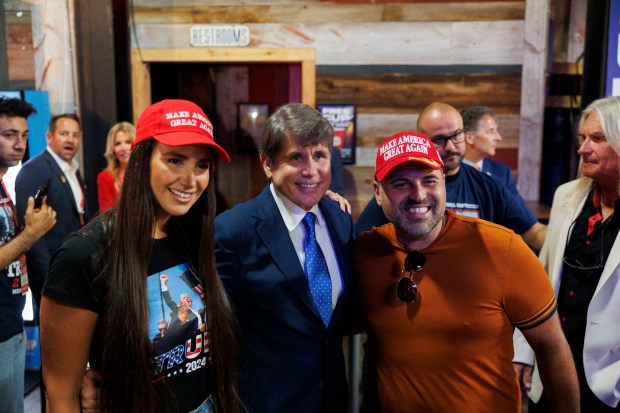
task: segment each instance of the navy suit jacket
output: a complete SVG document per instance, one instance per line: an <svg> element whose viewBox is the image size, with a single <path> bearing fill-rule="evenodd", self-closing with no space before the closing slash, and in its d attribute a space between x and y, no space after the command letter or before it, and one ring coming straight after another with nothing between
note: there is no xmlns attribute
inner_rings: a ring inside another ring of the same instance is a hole
<svg viewBox="0 0 620 413"><path fill-rule="evenodd" d="M23 165L16 178L15 184L16 200L16 206L21 224L23 227L28 197L35 195L40 185L48 185L47 202L57 213L57 221L53 228L35 243L27 252L27 262L28 274L34 296L38 305L40 298L40 289L47 273L51 256L61 245L67 236L81 227L78 209L69 183L63 172L50 154L45 149L42 153L31 159ZM88 211L85 211L85 222L89 219ZM83 183L78 173L78 178L84 190Z"/></svg>
<svg viewBox="0 0 620 413"><path fill-rule="evenodd" d="M482 164L481 172L485 173L502 183L515 198L524 206L529 209L518 191L516 182L508 165L489 158L485 158Z"/></svg>
<svg viewBox="0 0 620 413"><path fill-rule="evenodd" d="M240 323L239 390L242 401L249 412L280 412L284 413L305 412L347 412L348 392L342 342L342 330L347 309L350 305L351 277L349 249L354 236L352 219L349 214L341 212L337 203L324 198L318 204L326 221L343 279L343 289L332 315L330 323L326 328L313 302L307 279L268 185L259 196L216 217L215 229L217 269L231 299Z"/></svg>
<svg viewBox="0 0 620 413"><path fill-rule="evenodd" d="M491 176L502 183L514 196L519 196L516 183L512 174L510 168L507 164L502 163L489 158L485 158L483 162L481 171Z"/></svg>

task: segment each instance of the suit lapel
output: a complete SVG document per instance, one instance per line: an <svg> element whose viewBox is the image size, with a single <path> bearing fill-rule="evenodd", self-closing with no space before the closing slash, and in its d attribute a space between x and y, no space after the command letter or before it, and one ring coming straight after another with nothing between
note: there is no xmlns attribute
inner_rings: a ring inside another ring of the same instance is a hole
<svg viewBox="0 0 620 413"><path fill-rule="evenodd" d="M566 245L570 236L570 232L572 224L578 217L584 206L590 190L590 188L582 188L583 194L575 195L580 199L577 205L575 205L574 197L568 195L563 198L559 208L562 215L562 221L559 230L559 234L556 238L553 234L548 234L548 237L558 240L554 251L552 272L549 275L557 297L561 281L561 275Z"/></svg>
<svg viewBox="0 0 620 413"><path fill-rule="evenodd" d="M76 204L72 189L67 177L65 175L54 159L50 153L45 150L44 153L45 158L52 171L60 182L62 186L66 192L66 194L72 205L76 214L80 214L78 208Z"/></svg>
<svg viewBox="0 0 620 413"><path fill-rule="evenodd" d="M83 206L82 206L84 213L84 218L89 221L89 216L86 199L86 196L84 188L84 184L79 168L76 172L76 176L82 192Z"/></svg>
<svg viewBox="0 0 620 413"><path fill-rule="evenodd" d="M320 316L313 301L309 288L307 278L302 268L295 250L290 240L290 237L268 186L260 195L260 201L255 216L258 221L256 228L258 234L279 270L281 275L288 281L292 288L302 301L316 316L320 320Z"/></svg>
<svg viewBox="0 0 620 413"><path fill-rule="evenodd" d="M612 274L620 265L620 241L617 236L608 257L600 279L596 289L594 295L595 296L601 291L604 285L609 279Z"/></svg>
<svg viewBox="0 0 620 413"><path fill-rule="evenodd" d="M559 240L556 245L555 252L553 258L553 273L549 274L555 294L558 296L561 279L561 273L563 266L563 262L565 251L566 243L570 235L569 231L574 218L567 209L564 215L561 227L559 229L559 236L555 239Z"/></svg>
<svg viewBox="0 0 620 413"><path fill-rule="evenodd" d="M335 221L339 218L329 209L324 207L324 202L332 202L334 201L322 199L319 205L322 214L326 222L334 250L341 276L342 282L342 290L335 307L330 322L330 326L334 320L338 320L341 312L343 311L343 307L347 305L345 298L348 294L347 290L350 285L350 279L351 275L348 270L350 259L347 248L347 243L349 234L344 234L343 231L339 231Z"/></svg>

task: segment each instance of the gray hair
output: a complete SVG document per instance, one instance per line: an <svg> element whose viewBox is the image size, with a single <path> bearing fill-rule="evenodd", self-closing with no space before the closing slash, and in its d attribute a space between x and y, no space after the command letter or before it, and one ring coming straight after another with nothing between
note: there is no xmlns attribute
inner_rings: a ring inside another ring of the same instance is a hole
<svg viewBox="0 0 620 413"><path fill-rule="evenodd" d="M618 156L620 156L620 97L611 96L599 99L592 102L583 110L579 123L579 130L590 115L594 113L597 117L607 141L612 147Z"/></svg>
<svg viewBox="0 0 620 413"><path fill-rule="evenodd" d="M490 108L486 106L470 106L461 110L461 114L463 121L464 128L465 132L469 132L474 131L478 129L478 125L480 120L483 116L488 115L494 118L496 117Z"/></svg>
<svg viewBox="0 0 620 413"><path fill-rule="evenodd" d="M275 111L267 120L262 131L259 143L259 154L265 156L266 159L272 162L278 154L285 146L289 140L293 140L304 147L312 146L322 144L328 147L331 152L334 133L331 123L316 110L306 104L294 103L290 103L282 106Z"/></svg>

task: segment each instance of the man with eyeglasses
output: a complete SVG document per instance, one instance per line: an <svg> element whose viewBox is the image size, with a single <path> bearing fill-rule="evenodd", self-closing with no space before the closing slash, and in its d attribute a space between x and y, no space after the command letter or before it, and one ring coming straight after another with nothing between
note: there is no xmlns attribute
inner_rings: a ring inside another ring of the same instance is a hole
<svg viewBox="0 0 620 413"><path fill-rule="evenodd" d="M484 219L506 227L522 235L525 242L535 251L539 251L543 244L546 232L546 226L538 222L537 218L501 184L489 176L480 173L470 166L461 163L465 152L465 135L463 121L459 112L453 107L445 103L435 102L423 109L418 118L417 130L429 136L445 164L447 208L458 214ZM388 221L374 200L371 200L356 222L356 230L358 234L375 226L380 226Z"/></svg>
<svg viewBox="0 0 620 413"><path fill-rule="evenodd" d="M368 373L364 396L366 412L483 412L521 413L521 400L518 379L512 364L514 327L519 328L536 352L554 411L565 413L577 412L579 403L576 373L556 312L556 302L551 285L537 258L518 235L498 225L471 217L460 216L446 209L445 172L457 162L448 156L441 158L436 148L425 135L413 132L401 132L382 142L377 153L374 185L376 200L391 223L361 234L354 243L352 256L359 320L368 337Z"/></svg>
<svg viewBox="0 0 620 413"><path fill-rule="evenodd" d="M620 97L609 97L594 101L583 111L579 125L580 146L578 152L581 158L580 168L583 176L560 186L554 196L550 217L548 234L540 256L554 287L558 302L558 314L574 358L580 385L581 412L620 412L620 242L617 237L620 230L620 218L614 211L620 208L619 189L620 172L618 164L620 153ZM529 412L534 413L548 412L548 388L543 386L535 370L531 383ZM533 354L526 344L516 340L515 358L529 365L533 365Z"/></svg>

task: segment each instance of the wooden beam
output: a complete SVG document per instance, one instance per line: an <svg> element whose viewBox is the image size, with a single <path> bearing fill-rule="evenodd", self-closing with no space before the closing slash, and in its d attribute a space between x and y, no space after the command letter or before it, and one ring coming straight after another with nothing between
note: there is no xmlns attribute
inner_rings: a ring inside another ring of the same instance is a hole
<svg viewBox="0 0 620 413"><path fill-rule="evenodd" d="M68 2L64 0L48 0L44 2L36 2L32 4L32 32L34 52L36 89L49 91L50 110L52 114L57 114L78 111L76 60L74 39L76 38L75 33L73 2Z"/></svg>
<svg viewBox="0 0 620 413"><path fill-rule="evenodd" d="M248 24L250 31L250 48L241 49L250 54L259 52L255 49L264 48L268 49L281 48L290 49L315 48L317 65L520 65L523 60L523 20L506 20L506 21L424 22L413 24L406 22L361 22ZM190 55L200 49L191 47L189 35L192 24L140 24L135 27L137 40L132 38L134 48L138 44L141 48L188 49L185 53Z"/></svg>
<svg viewBox="0 0 620 413"><path fill-rule="evenodd" d="M203 1L193 6L180 6L176 2L174 7L167 7L170 1L150 1L146 4L135 3L134 14L137 24L156 23L189 23L193 24L226 23L244 24L249 23L282 23L339 22L417 22L440 21L477 21L524 20L524 1L449 3L397 3L377 4L341 3L304 1L279 3L275 2L270 3L246 1L242 4L218 5L214 4L206 6Z"/></svg>
<svg viewBox="0 0 620 413"><path fill-rule="evenodd" d="M132 48L131 55L131 74L132 96L132 110L135 125L143 111L152 103L149 64L143 61L138 50Z"/></svg>
<svg viewBox="0 0 620 413"><path fill-rule="evenodd" d="M291 49L281 48L253 48L177 48L173 49L161 48L150 48L140 49L138 55L141 56L144 62L202 62L225 63L235 63L239 62L250 63L258 63L262 62L275 63L284 63L301 62L307 60L312 60L315 56L315 51L311 48L295 48Z"/></svg>
<svg viewBox="0 0 620 413"><path fill-rule="evenodd" d="M492 107L495 113L509 113L518 114L520 109L519 104L521 84L521 73L472 73L458 74L410 73L364 74L320 74L317 78L317 101L324 103L355 102L358 106L358 111L381 113L418 113L432 101L441 101L448 102L458 109L473 105L484 105Z"/></svg>
<svg viewBox="0 0 620 413"><path fill-rule="evenodd" d="M540 196L540 182L542 154L543 125L545 96L545 81L547 54L549 0L526 0L526 15L524 33L524 46L521 98L521 118L520 129L518 179L519 190L524 199L530 201L538 201Z"/></svg>
<svg viewBox="0 0 620 413"><path fill-rule="evenodd" d="M86 185L85 189L87 202L91 211L98 211L97 192L97 175L107 165L104 156L107 135L111 126L117 122L117 109L115 71L115 52L113 44L110 40L113 36L113 20L111 4L112 0L76 0L73 2L75 9L75 31L80 34L75 37L75 51L77 58L77 78L79 97L79 104L82 123L83 140L82 144L83 160L82 172Z"/></svg>
<svg viewBox="0 0 620 413"><path fill-rule="evenodd" d="M568 39L567 62L575 63L582 59L585 45L585 30L587 10L587 2L582 0L570 0L570 22L568 28Z"/></svg>
<svg viewBox="0 0 620 413"><path fill-rule="evenodd" d="M303 60L301 64L302 66L301 73L302 71L302 103L305 103L310 106L315 107L316 103L316 66L315 62L314 53L313 54L312 58ZM312 53L314 50L312 48Z"/></svg>
<svg viewBox="0 0 620 413"><path fill-rule="evenodd" d="M378 147L381 142L386 138L400 131L415 131L418 113L400 114L391 114L387 113L377 114L369 114L361 112L358 106L357 117L357 129L356 134L358 147ZM517 150L519 145L519 128L520 118L518 113L509 115L496 115L496 119L502 139L498 144L498 148L507 149L513 149Z"/></svg>

